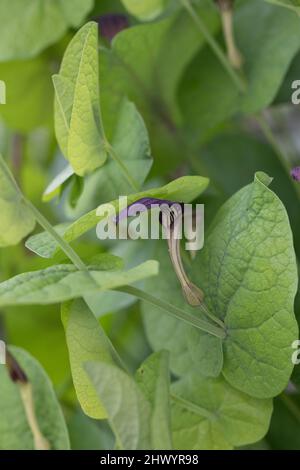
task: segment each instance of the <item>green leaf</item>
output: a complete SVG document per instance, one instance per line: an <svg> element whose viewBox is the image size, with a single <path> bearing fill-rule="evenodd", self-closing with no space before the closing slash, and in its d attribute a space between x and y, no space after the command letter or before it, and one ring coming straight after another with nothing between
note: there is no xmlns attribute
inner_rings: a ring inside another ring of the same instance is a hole
<svg viewBox="0 0 300 470"><path fill-rule="evenodd" d="M47 202L54 198L55 196L60 195L62 186L74 173L73 169L72 169L71 165L67 165L49 184L45 190L43 194L43 202Z"/></svg>
<svg viewBox="0 0 300 470"><path fill-rule="evenodd" d="M127 271L108 271L110 262L107 264L107 256L105 256L103 266L92 266L88 272L82 271L77 271L73 265L56 265L42 270L25 273L16 276L11 279L0 284L0 306L8 305L37 304L44 304L58 303L77 298L93 293L116 288L142 279L148 276L156 275L158 271L158 262L150 260L134 268Z"/></svg>
<svg viewBox="0 0 300 470"><path fill-rule="evenodd" d="M35 359L22 349L11 347L10 350L21 366L29 380L33 388L34 405L36 415L41 432L51 445L51 449L64 450L69 450L69 440L67 431L63 416L49 379L40 365ZM5 367L1 365L0 370L0 380L1 384L0 393L0 411L1 415L0 426L0 449L5 450L34 450L33 437L26 416L24 406L22 402L18 385L12 382Z"/></svg>
<svg viewBox="0 0 300 470"><path fill-rule="evenodd" d="M153 197L172 200L174 201L191 202L200 194L205 190L209 183L209 179L198 176L185 176L175 180L165 186L144 191L128 196L128 205L144 197ZM70 242L78 238L89 230L95 227L103 218L97 217L97 208L84 215L72 224L67 227L59 227L58 231L63 236L66 241ZM55 240L48 233L44 232L30 238L26 243L26 247L42 257L50 258L60 249L57 245ZM111 202L118 214L118 205L119 201L117 200Z"/></svg>
<svg viewBox="0 0 300 470"><path fill-rule="evenodd" d="M116 437L118 448L128 450L147 449L151 448L151 440L149 424L151 417L150 405L140 389L133 379L120 369L114 366L99 362L88 362L85 367L90 379L94 386L99 397L105 408L108 418L109 423Z"/></svg>
<svg viewBox="0 0 300 470"><path fill-rule="evenodd" d="M267 2L284 7L285 7L294 11L298 14L300 14L300 1L298 0L266 0Z"/></svg>
<svg viewBox="0 0 300 470"><path fill-rule="evenodd" d="M69 352L73 381L78 400L84 412L89 416L96 419L106 419L106 412L89 379L83 367L84 363L88 362L97 361L113 364L106 337L99 323L90 310L85 302L81 299L62 304L62 320L65 330L67 344Z"/></svg>
<svg viewBox="0 0 300 470"><path fill-rule="evenodd" d="M0 154L0 222L1 226L0 243L0 247L3 247L17 244L35 228L35 219L30 210L26 205L22 196L7 170L2 156Z"/></svg>
<svg viewBox="0 0 300 470"><path fill-rule="evenodd" d="M161 310L146 302L142 302L142 309L144 322L147 336L151 346L156 351L163 348L170 351L170 360L171 370L177 375L183 376L189 371L196 371L208 376L218 376L222 370L223 362L222 341L218 338L203 332L168 316L161 314ZM157 297L177 307L186 312L203 318L203 312L199 309L188 306L182 293L179 282L172 267L168 252L167 241L161 241L157 246L156 250L152 257L160 261L160 274L151 281L147 280L143 287L146 292L153 293ZM192 280L197 284L197 279Z"/></svg>
<svg viewBox="0 0 300 470"><path fill-rule="evenodd" d="M299 399L299 394L286 392L274 400L274 410L267 437L267 441L273 450L300 450L299 421L300 420L299 409L300 404Z"/></svg>
<svg viewBox="0 0 300 470"><path fill-rule="evenodd" d="M150 425L152 449L158 450L161 449L172 449L172 441L170 425L171 421L170 412L170 400L169 396L170 392L169 363L169 356L166 350L153 354L147 358L137 371L136 378L138 384L151 405L151 414Z"/></svg>
<svg viewBox="0 0 300 470"><path fill-rule="evenodd" d="M227 331L227 337L224 342L224 363L223 374L231 385L253 396L260 398L272 397L278 394L286 387L293 368L291 357L291 344L298 336L298 328L293 312L294 299L297 289L297 270L291 230L287 214L283 205L279 199L266 185L271 179L265 174L257 173L253 183L243 188L227 201L217 215L205 240L204 248L194 263L194 270L198 271L208 308L217 316L224 321Z"/></svg>
<svg viewBox="0 0 300 470"><path fill-rule="evenodd" d="M140 0L122 0L122 2L126 8L131 14L135 16L141 20L145 20L147 21L152 20L159 16L163 12L166 5L168 1L166 0L145 0L141 2Z"/></svg>
<svg viewBox="0 0 300 470"><path fill-rule="evenodd" d="M69 161L76 173L81 176L91 172L105 163L107 155L104 145L104 138L102 126L99 98L98 42L98 27L96 23L89 22L77 32L71 41L64 55L59 74L53 77L56 98L55 103L55 129L58 142L64 155Z"/></svg>
<svg viewBox="0 0 300 470"><path fill-rule="evenodd" d="M106 450L114 448L114 439L112 434L109 429L103 428L99 426L99 422L95 422L94 420L90 419L79 410L76 410L67 423L68 427L71 445L71 450Z"/></svg>
<svg viewBox="0 0 300 470"><path fill-rule="evenodd" d="M153 154L157 157L153 165L157 162L159 173L168 172L182 160L186 151L180 143L177 126L183 123L176 96L179 83L185 69L196 53L205 43L204 38L194 26L191 19L183 10L178 13L160 21L135 26L122 31L114 38L111 49L102 49L100 59L101 81L101 102L106 132L109 140L113 132L121 100L126 96L137 105L145 120L150 137ZM198 10L210 31L214 31L219 24L219 15L211 0L202 0Z"/></svg>
<svg viewBox="0 0 300 470"><path fill-rule="evenodd" d="M0 33L0 61L8 61L18 59L24 59L35 56L42 50L59 40L64 34L70 26L77 27L92 8L94 3L93 0L74 0L71 7L69 0L27 0L25 8L23 0L2 0L0 7L0 16L2 20L2 27Z"/></svg>
<svg viewBox="0 0 300 470"><path fill-rule="evenodd" d="M236 42L244 57L245 61L244 69L247 82L247 91L242 96L235 87L224 69L208 46L202 50L187 68L179 90L179 96L180 106L185 118L185 122L189 129L198 133L200 128L199 140L205 138L207 132L236 113L251 114L259 112L273 101L291 62L300 47L299 30L299 21L297 17L287 10L277 9L259 0L253 0L249 2L243 2L235 14L235 22ZM255 35L252 34L255 26Z"/></svg>
<svg viewBox="0 0 300 470"><path fill-rule="evenodd" d="M0 114L8 126L19 132L26 133L40 126L52 124L53 93L51 81L51 64L45 55L36 58L24 61L0 63L0 77L6 84L6 104L0 107Z"/></svg>
<svg viewBox="0 0 300 470"><path fill-rule="evenodd" d="M200 450L225 450L255 442L263 437L267 432L272 412L272 401L256 399L234 389L223 378L213 379L203 378L196 374L191 374L172 385L171 391L173 400L172 411L172 421L173 437L175 449Z"/></svg>
<svg viewBox="0 0 300 470"><path fill-rule="evenodd" d="M120 105L119 117L112 140L112 146L115 153L139 188L142 186L150 170L152 163L148 133L142 118L134 104L125 99ZM119 163L110 156L104 165L86 178L83 191L74 210L69 210L73 218L80 215L101 202L106 202L114 199L120 195L125 195L133 193L132 188L124 174L124 170L120 167Z"/></svg>

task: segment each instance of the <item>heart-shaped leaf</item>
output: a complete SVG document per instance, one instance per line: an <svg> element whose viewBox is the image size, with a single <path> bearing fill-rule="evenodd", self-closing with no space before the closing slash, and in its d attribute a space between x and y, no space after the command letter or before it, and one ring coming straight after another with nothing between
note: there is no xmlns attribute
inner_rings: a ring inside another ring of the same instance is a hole
<svg viewBox="0 0 300 470"><path fill-rule="evenodd" d="M223 374L231 385L253 396L261 398L276 396L286 387L293 368L291 357L292 351L291 345L298 336L298 326L293 312L294 300L297 289L297 269L292 235L286 210L280 200L268 187L271 180L266 174L257 173L254 182L240 190L226 202L217 215L206 238L204 248L194 263L194 269L198 274L201 286L205 293L205 300L213 313L224 321L228 336L224 341L224 363Z"/></svg>
<svg viewBox="0 0 300 470"><path fill-rule="evenodd" d="M272 401L255 399L233 388L223 378L213 379L203 378L198 374L191 374L172 385L172 426L175 449L225 450L255 442L263 437L267 432L272 412Z"/></svg>

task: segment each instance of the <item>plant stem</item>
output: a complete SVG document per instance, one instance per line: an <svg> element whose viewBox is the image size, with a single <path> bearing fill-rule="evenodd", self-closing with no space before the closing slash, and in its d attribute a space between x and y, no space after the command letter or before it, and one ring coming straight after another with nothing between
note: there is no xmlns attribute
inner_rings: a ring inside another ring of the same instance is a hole
<svg viewBox="0 0 300 470"><path fill-rule="evenodd" d="M60 246L62 250L77 268L79 270L83 271L87 271L87 268L84 263L73 249L57 232L43 215L30 201L24 198L25 203L30 209L35 217L36 220L43 229L51 235Z"/></svg>
<svg viewBox="0 0 300 470"><path fill-rule="evenodd" d="M201 319L195 316L191 315L168 303L162 300L155 297L150 294L132 286L124 286L116 289L116 290L127 293L140 299L150 303L154 305L162 310L174 318L174 317L188 324L212 335L225 340L226 334L225 330L213 325L208 322Z"/></svg>
<svg viewBox="0 0 300 470"><path fill-rule="evenodd" d="M260 115L256 115L255 119L259 125L263 134L268 142L272 148L284 170L285 170L289 178L293 182L293 186L298 198L300 199L300 186L298 182L293 181L290 175L290 170L287 157L277 141L269 124L265 118L261 113Z"/></svg>
<svg viewBox="0 0 300 470"><path fill-rule="evenodd" d="M217 42L191 4L189 0L181 0L182 5L186 10L203 36L204 36L206 40L233 82L239 91L243 93L246 91L246 85L242 79L235 70L234 70L225 54Z"/></svg>

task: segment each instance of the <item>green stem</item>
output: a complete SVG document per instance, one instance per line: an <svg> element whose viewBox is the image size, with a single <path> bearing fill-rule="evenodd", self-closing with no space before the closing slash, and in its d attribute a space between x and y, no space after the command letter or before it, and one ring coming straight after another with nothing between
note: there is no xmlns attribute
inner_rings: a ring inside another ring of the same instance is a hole
<svg viewBox="0 0 300 470"><path fill-rule="evenodd" d="M124 163L122 161L116 153L111 145L107 142L106 145L110 156L120 167L126 179L134 191L137 192L139 191L139 187L134 179L133 179Z"/></svg>
<svg viewBox="0 0 300 470"><path fill-rule="evenodd" d="M300 423L300 410L299 408L292 398L285 393L280 394L280 398L293 416L294 416L296 420Z"/></svg>
<svg viewBox="0 0 300 470"><path fill-rule="evenodd" d="M246 91L246 85L242 79L233 68L225 54L217 42L191 4L189 0L181 0L182 5L186 10L203 36L204 36L206 40L233 82L239 91L243 93Z"/></svg>
<svg viewBox="0 0 300 470"><path fill-rule="evenodd" d="M298 182L293 181L290 175L290 170L288 162L288 157L287 157L277 141L276 137L275 137L271 128L264 116L262 114L254 116L261 129L268 143L269 143L277 157L281 165L286 172L289 178L293 182L293 186L298 198L300 199L300 186Z"/></svg>
<svg viewBox="0 0 300 470"><path fill-rule="evenodd" d="M62 250L72 262L76 267L79 270L83 271L87 271L87 268L84 263L73 249L57 232L48 221L32 203L28 200L24 198L24 200L27 206L32 212L36 220L42 228L52 236L61 248Z"/></svg>
<svg viewBox="0 0 300 470"><path fill-rule="evenodd" d="M201 319L195 316L191 315L168 303L162 300L155 297L150 294L139 289L131 286L125 286L115 289L117 290L129 294L154 305L162 310L174 318L174 317L190 325L208 333L219 338L223 339L227 336L225 330L213 325L208 322Z"/></svg>

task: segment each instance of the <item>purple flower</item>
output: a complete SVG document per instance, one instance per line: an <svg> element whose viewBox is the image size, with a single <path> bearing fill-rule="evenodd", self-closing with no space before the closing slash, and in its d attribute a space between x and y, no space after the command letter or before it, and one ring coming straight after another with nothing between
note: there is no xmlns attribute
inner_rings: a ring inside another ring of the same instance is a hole
<svg viewBox="0 0 300 470"><path fill-rule="evenodd" d="M296 167L291 170L291 175L294 180L299 182L300 180L300 166Z"/></svg>
<svg viewBox="0 0 300 470"><path fill-rule="evenodd" d="M180 202L176 202L164 199L154 198L149 198L145 197L138 200L131 204L126 208L121 211L115 218L115 223L119 224L118 223L128 217L136 215L136 211L143 212L147 210L151 210L154 206L162 208L167 206L169 208L177 209L181 208L182 212L184 208L184 204Z"/></svg>
<svg viewBox="0 0 300 470"><path fill-rule="evenodd" d="M100 34L111 42L114 37L121 31L129 27L129 22L127 16L120 14L104 14L93 19L98 23L99 27Z"/></svg>
<svg viewBox="0 0 300 470"><path fill-rule="evenodd" d="M175 272L181 286L183 294L188 304L195 307L202 305L204 295L201 289L193 283L190 280L185 270L181 256L179 230L181 230L181 225L184 214L184 203L180 202L176 202L168 200L155 198L141 198L133 203L123 210L116 216L115 221L117 223L130 216L135 216L137 212L142 212L150 209L154 206L161 208L160 219L160 223L169 231L169 235L167 238L170 258Z"/></svg>

